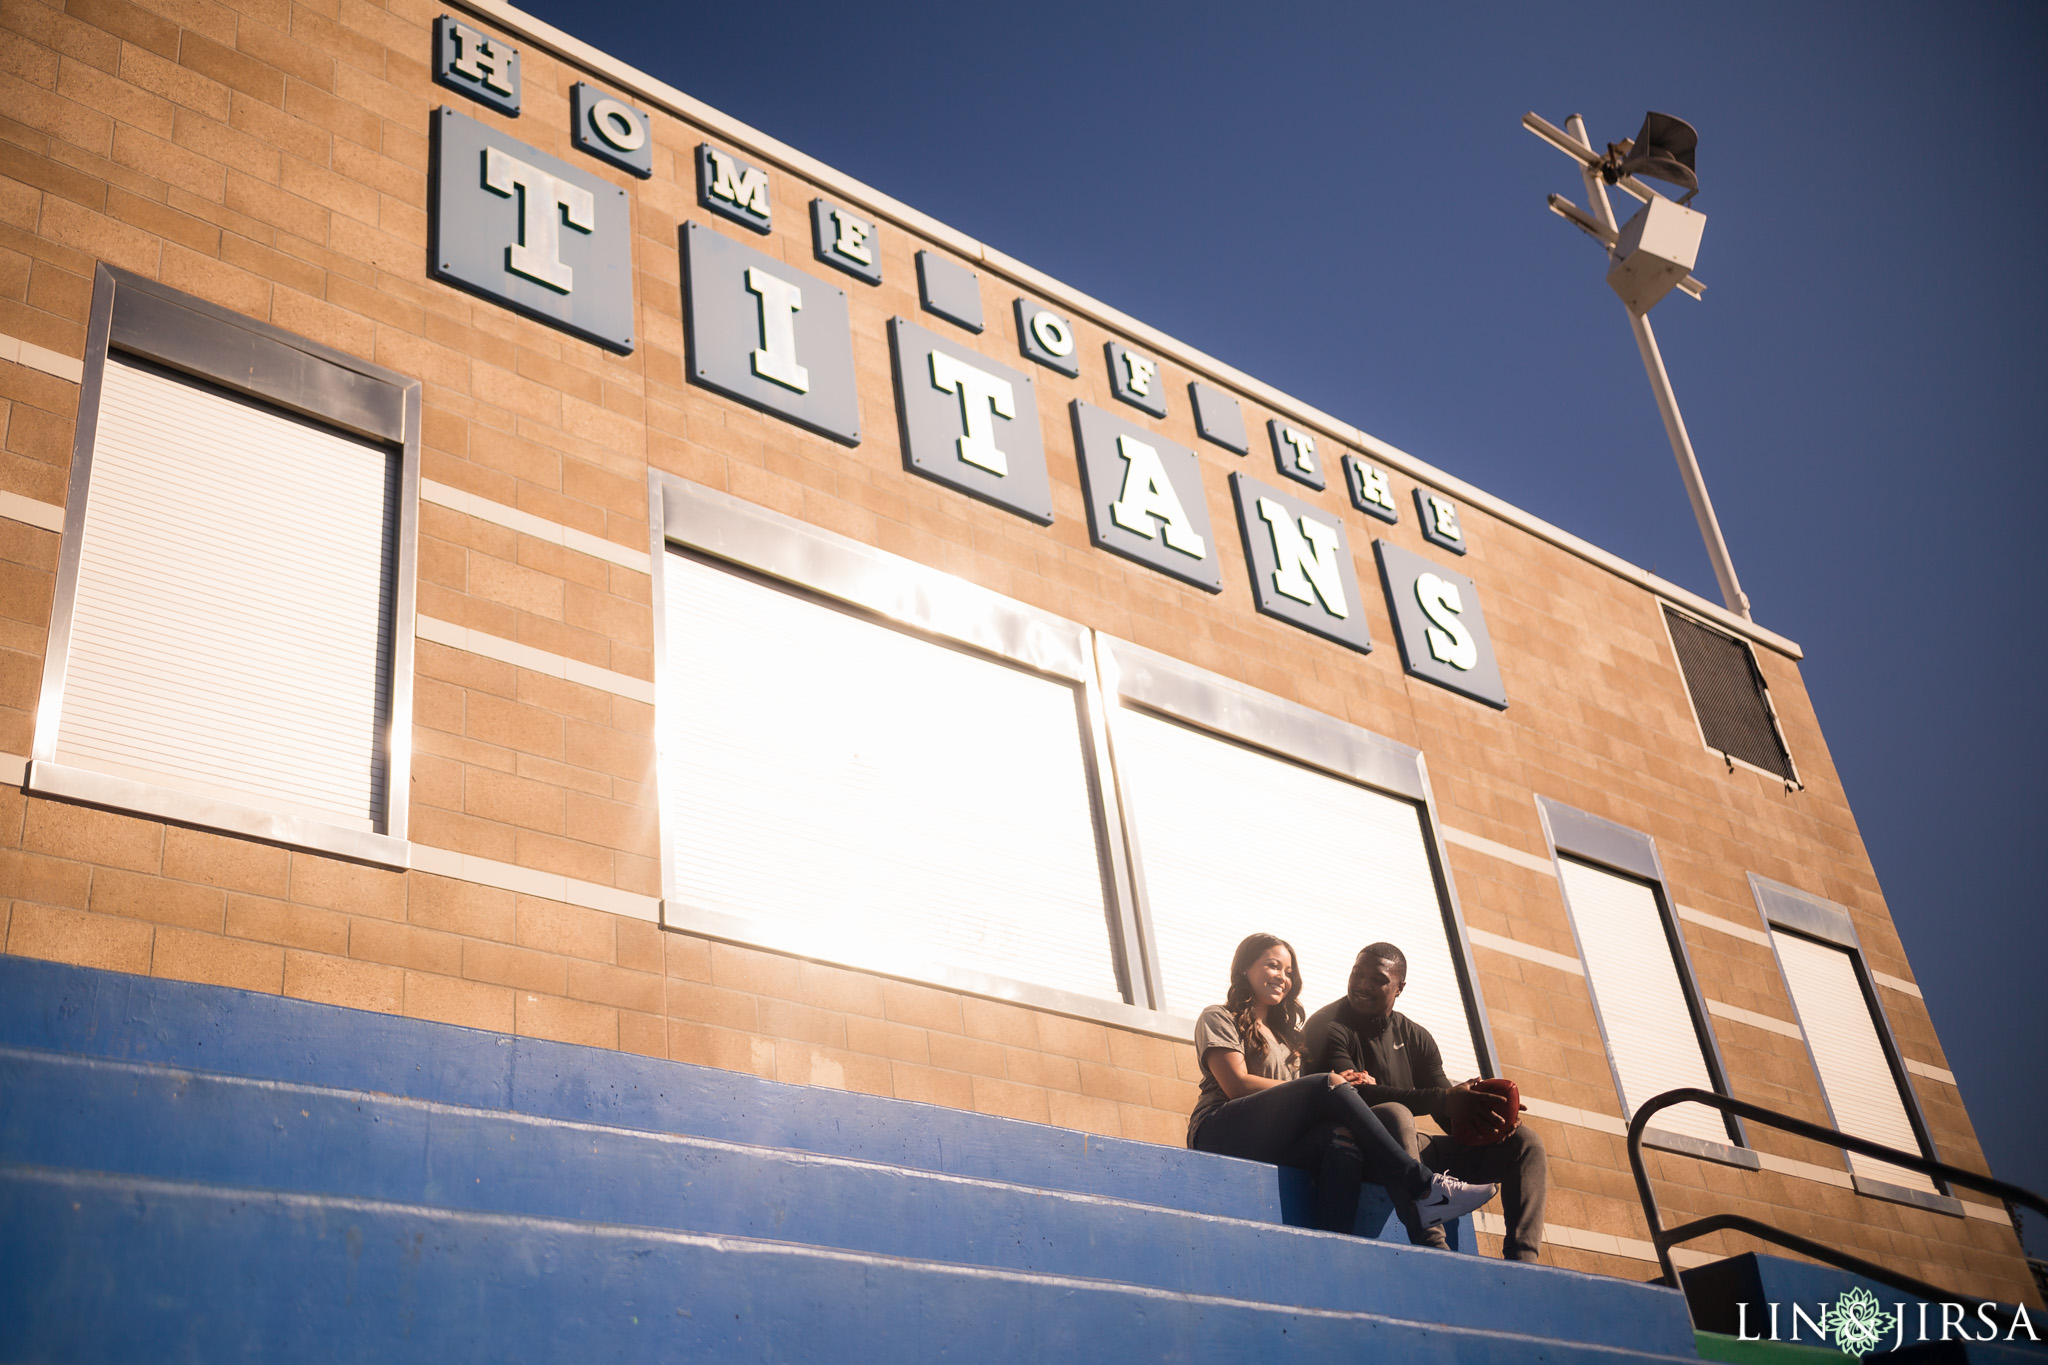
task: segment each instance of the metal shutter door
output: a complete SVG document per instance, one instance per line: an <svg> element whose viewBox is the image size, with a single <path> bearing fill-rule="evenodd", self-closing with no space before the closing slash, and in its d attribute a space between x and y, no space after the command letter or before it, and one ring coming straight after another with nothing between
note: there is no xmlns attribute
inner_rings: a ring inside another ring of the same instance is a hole
<svg viewBox="0 0 2048 1365"><path fill-rule="evenodd" d="M1125 709L1115 717L1118 774L1131 793L1147 902L1169 1010L1188 1016L1224 999L1233 950L1251 932L1272 932L1292 942L1300 957L1304 1006L1311 1012L1343 994L1355 953L1371 941L1392 941L1409 957L1408 980L1397 1007L1432 1033L1454 1084L1478 1074L1475 1049L1417 805L1137 710Z"/></svg>
<svg viewBox="0 0 2048 1365"><path fill-rule="evenodd" d="M1924 1150L1913 1129L1848 951L1775 930L1774 943L1836 1127L1842 1132L1910 1152ZM1851 1168L1859 1174L1917 1190L1932 1191L1935 1187L1927 1176L1850 1152Z"/></svg>
<svg viewBox="0 0 2048 1365"><path fill-rule="evenodd" d="M671 552L665 560L665 653L662 688L663 786L673 894L688 905L772 924L776 944L913 977L948 966L1119 1001L1076 687L910 635Z"/></svg>
<svg viewBox="0 0 2048 1365"><path fill-rule="evenodd" d="M384 813L398 457L389 451L257 403L110 356L104 372L57 746L58 761L261 809L310 817L355 830L380 830Z"/></svg>
<svg viewBox="0 0 2048 1365"><path fill-rule="evenodd" d="M1599 1021L1620 1087L1624 1118L1632 1117L1637 1107L1659 1093L1682 1086L1714 1091L1701 1042L1679 978L1677 965L1655 894L1645 883L1560 857L1564 889ZM1726 1124L1716 1112L1699 1105L1683 1105L1658 1112L1653 1127L1724 1144L1730 1140Z"/></svg>

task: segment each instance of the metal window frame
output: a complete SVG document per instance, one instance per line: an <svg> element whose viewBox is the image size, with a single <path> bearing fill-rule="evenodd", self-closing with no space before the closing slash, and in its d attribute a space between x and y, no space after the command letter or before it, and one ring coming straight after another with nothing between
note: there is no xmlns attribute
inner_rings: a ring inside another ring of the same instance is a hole
<svg viewBox="0 0 2048 1365"><path fill-rule="evenodd" d="M1075 687L1106 903L1106 940L1124 1002L1108 1000L963 968L935 965L906 977L894 958L879 953L871 962L820 957L813 946L765 918L709 910L682 902L673 883L668 802L658 801L662 857L662 923L665 927L850 967L1172 1038L1192 1032L1154 1010L1144 974L1129 870L1116 820L1120 804L1109 748L1091 630L934 569L653 468L648 474L656 706L664 705L671 668L666 626L666 567L670 546L828 600L890 626L1017 666ZM657 788L665 765L663 728L657 723Z"/></svg>
<svg viewBox="0 0 2048 1365"><path fill-rule="evenodd" d="M1425 847L1482 1075L1498 1076L1498 1053L1442 837L1423 752L1335 718L1138 645L1097 632L1096 645L1103 695L1331 776L1413 803L1422 819ZM1138 815L1128 785L1120 787L1122 826L1141 936L1148 990L1156 1001L1164 997L1143 877ZM1116 718L1122 707L1109 707L1110 752L1116 751ZM1195 1020L1174 1016L1180 1038L1192 1035Z"/></svg>
<svg viewBox="0 0 2048 1365"><path fill-rule="evenodd" d="M1921 1107L1883 1007L1851 916L1846 907L1750 872L1746 874L1790 1003L1832 1127L1841 1128L1814 1055L1811 1040L1778 952L1777 933L1786 931L1846 951L1921 1154L1930 1160L1940 1161ZM1866 1196L1919 1207L1956 1217L1965 1217L1964 1205L1950 1194L1948 1182L1937 1179L1935 1195L1856 1173L1846 1150L1840 1153L1856 1190Z"/></svg>
<svg viewBox="0 0 2048 1365"><path fill-rule="evenodd" d="M391 868L410 867L407 827L410 792L422 388L420 381L220 307L103 262L96 267L50 630L25 790L33 794L128 812ZM58 763L56 756L77 598L77 583L106 362L110 350L139 358L394 449L400 456L388 727L384 740L386 787L381 831L363 831Z"/></svg>
<svg viewBox="0 0 2048 1365"><path fill-rule="evenodd" d="M1795 790L1803 790L1805 786L1769 686L1756 659L1753 641L1731 633L1704 617L1677 607L1659 598L1659 618L1675 669L1680 673L1681 687L1704 750L1732 766L1742 768ZM1681 616L1699 626L1741 644L1749 653L1751 667L1760 684L1766 712L1790 772L1790 777L1770 771L1708 743L1692 692L1692 685L1671 633L1670 620L1673 615Z"/></svg>
<svg viewBox="0 0 2048 1365"><path fill-rule="evenodd" d="M1576 915L1571 912L1569 889L1561 868L1566 858L1649 884L1679 976L1681 990L1715 1093L1733 1096L1685 940L1668 891L1668 883L1652 837L1539 794L1534 797L1580 962L1587 961L1583 935ZM1752 1151L1740 1116L1722 1115L1732 1141L1726 1145L1661 1129L1646 1130L1645 1145L1751 1170L1761 1170L1760 1158ZM1632 1116L1598 993L1589 971L1585 980L1625 1123Z"/></svg>

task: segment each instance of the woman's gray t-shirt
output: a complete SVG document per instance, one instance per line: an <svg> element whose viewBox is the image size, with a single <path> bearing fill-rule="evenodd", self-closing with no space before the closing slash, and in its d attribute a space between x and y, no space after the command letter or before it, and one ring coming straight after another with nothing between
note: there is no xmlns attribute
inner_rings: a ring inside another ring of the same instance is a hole
<svg viewBox="0 0 2048 1365"><path fill-rule="evenodd" d="M1224 1005L1207 1007L1198 1017L1194 1037L1201 1077L1197 1103L1191 1115L1187 1135L1187 1145L1193 1148L1195 1132L1210 1113L1228 1102L1228 1097L1203 1061L1210 1050L1217 1049L1237 1052L1246 1057L1246 1069L1249 1074L1280 1081L1297 1079L1300 1063L1262 1022L1255 1024L1263 1046L1259 1056L1254 1058L1247 1053L1238 1029Z"/></svg>

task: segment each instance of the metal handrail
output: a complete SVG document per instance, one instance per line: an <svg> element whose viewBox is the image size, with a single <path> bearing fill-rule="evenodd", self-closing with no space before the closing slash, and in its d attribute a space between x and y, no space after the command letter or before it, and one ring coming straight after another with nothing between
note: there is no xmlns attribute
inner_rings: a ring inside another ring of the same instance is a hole
<svg viewBox="0 0 2048 1365"><path fill-rule="evenodd" d="M1669 1249L1674 1245L1716 1231L1739 1231L1930 1301L1980 1300L1981 1296L1959 1295L1848 1253L1740 1215L1714 1215L1664 1230L1642 1155L1642 1142L1651 1115L1679 1103L1696 1103L1808 1139L1859 1153L2013 1203L2024 1204L2048 1217L2048 1199L2023 1187L1859 1138L1754 1104L1696 1088L1680 1088L1657 1094L1637 1109L1627 1134L1628 1157L1666 1284L1681 1287Z"/></svg>

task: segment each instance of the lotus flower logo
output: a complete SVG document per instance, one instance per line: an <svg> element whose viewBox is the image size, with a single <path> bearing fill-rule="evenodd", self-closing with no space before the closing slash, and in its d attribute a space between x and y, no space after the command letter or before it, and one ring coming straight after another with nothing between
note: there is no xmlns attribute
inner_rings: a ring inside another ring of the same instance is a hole
<svg viewBox="0 0 2048 1365"><path fill-rule="evenodd" d="M1874 1349L1893 1331L1897 1320L1868 1289L1857 1287L1843 1293L1832 1307L1823 1313L1822 1329L1830 1335L1839 1350L1846 1355L1860 1358Z"/></svg>

